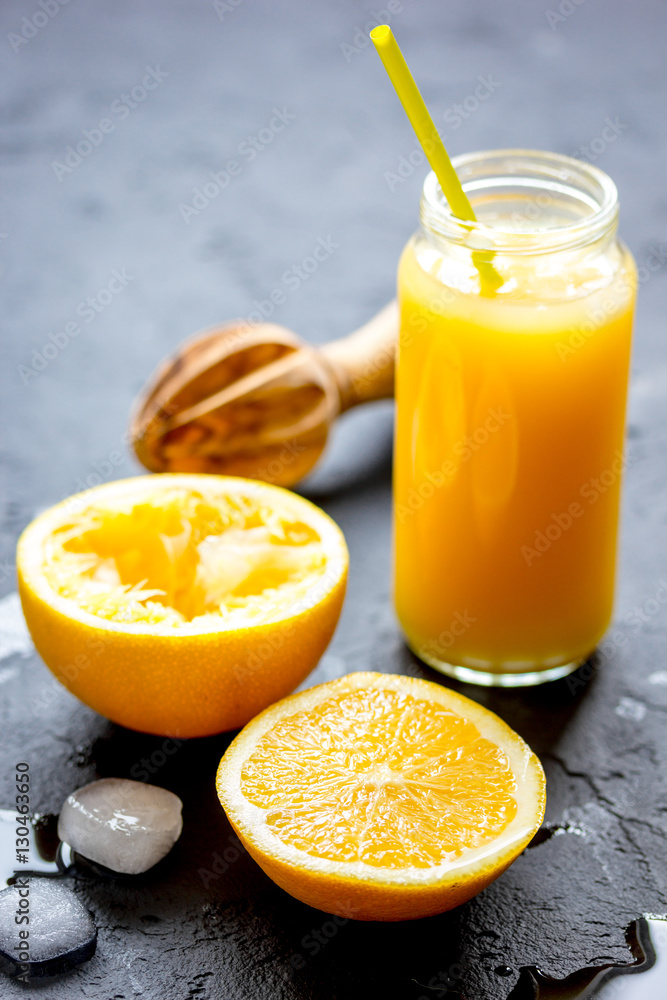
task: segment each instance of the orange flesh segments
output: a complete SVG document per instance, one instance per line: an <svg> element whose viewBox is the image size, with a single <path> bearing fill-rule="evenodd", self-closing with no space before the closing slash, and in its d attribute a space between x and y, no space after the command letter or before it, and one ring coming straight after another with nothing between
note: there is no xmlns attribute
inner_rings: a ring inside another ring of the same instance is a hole
<svg viewBox="0 0 667 1000"><path fill-rule="evenodd" d="M436 866L498 836L516 814L515 780L503 749L482 737L474 724L442 706L395 691L363 690L335 697L310 710L285 719L264 736L242 769L241 790L248 801L267 811L266 823L279 839L313 856L393 868Z"/></svg>

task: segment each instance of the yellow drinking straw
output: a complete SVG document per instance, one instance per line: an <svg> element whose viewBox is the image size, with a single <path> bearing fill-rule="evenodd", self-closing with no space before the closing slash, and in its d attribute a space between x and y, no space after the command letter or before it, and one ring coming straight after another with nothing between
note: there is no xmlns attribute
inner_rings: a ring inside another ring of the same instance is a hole
<svg viewBox="0 0 667 1000"><path fill-rule="evenodd" d="M452 165L448 154L407 64L389 26L381 25L374 28L369 34L428 160L450 205L453 214L460 219L476 221L476 216Z"/></svg>
<svg viewBox="0 0 667 1000"><path fill-rule="evenodd" d="M435 175L454 215L461 220L477 221L474 211L449 158L448 154L407 64L389 26L380 24L369 33L371 38ZM473 260L479 272L483 290L487 294L491 294L503 282L496 270L490 262L493 253L488 251L474 251Z"/></svg>

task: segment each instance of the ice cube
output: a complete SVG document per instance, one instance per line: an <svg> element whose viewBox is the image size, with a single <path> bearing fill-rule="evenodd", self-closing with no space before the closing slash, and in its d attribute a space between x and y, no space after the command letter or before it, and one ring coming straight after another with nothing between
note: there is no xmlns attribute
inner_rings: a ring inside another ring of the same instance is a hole
<svg viewBox="0 0 667 1000"><path fill-rule="evenodd" d="M96 947L97 930L90 914L73 891L58 881L45 877L23 878L19 876L16 883L0 892L0 968L11 976L26 980L65 973L93 956Z"/></svg>
<svg viewBox="0 0 667 1000"><path fill-rule="evenodd" d="M182 828L182 803L179 797L164 788L126 779L108 778L93 782L73 792L67 799L61 811L58 826L58 836L75 851L86 858L118 873L139 874L151 868L169 852L180 835Z"/></svg>

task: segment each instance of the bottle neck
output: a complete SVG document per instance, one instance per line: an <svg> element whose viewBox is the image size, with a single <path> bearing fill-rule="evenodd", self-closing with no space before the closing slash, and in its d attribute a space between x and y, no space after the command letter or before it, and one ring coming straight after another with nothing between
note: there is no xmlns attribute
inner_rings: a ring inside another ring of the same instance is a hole
<svg viewBox="0 0 667 1000"><path fill-rule="evenodd" d="M440 248L457 247L469 251L487 251L504 256L525 257L577 252L589 247L598 249L615 241L618 217L618 200L616 188L608 176L593 166L559 154L522 150L501 150L465 155L454 159L453 163L477 217L477 222L464 221L453 216L433 173L425 179L419 214L423 230Z"/></svg>

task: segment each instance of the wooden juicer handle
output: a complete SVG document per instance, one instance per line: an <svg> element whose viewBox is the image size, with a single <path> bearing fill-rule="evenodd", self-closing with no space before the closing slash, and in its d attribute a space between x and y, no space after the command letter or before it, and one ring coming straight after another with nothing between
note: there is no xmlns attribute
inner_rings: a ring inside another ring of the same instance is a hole
<svg viewBox="0 0 667 1000"><path fill-rule="evenodd" d="M393 397L394 390L395 361L398 336L398 310L396 301L392 301L367 323L348 336L326 344L320 350L333 369L340 394L341 413L362 403Z"/></svg>
<svg viewBox="0 0 667 1000"><path fill-rule="evenodd" d="M204 472L245 476L289 486L304 476L319 458L325 446L330 425L340 413L360 404L393 396L395 358L398 335L398 310L394 301L353 334L321 346L308 344L288 329L269 323L255 324L241 321L210 329L181 344L173 356L163 362L136 401L130 432L137 456L146 467L157 472ZM299 456L287 462L281 457L288 446Z"/></svg>

